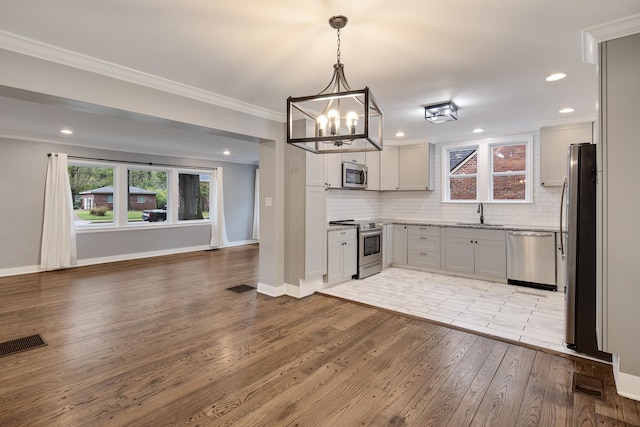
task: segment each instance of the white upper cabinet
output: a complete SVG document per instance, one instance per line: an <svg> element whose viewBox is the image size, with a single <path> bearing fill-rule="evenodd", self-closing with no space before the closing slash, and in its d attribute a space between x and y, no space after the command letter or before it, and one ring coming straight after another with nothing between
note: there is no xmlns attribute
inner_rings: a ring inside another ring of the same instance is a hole
<svg viewBox="0 0 640 427"><path fill-rule="evenodd" d="M398 173L399 167L398 158L399 152L397 146L384 146L383 150L380 153L380 190L398 190Z"/></svg>
<svg viewBox="0 0 640 427"><path fill-rule="evenodd" d="M435 182L434 175L435 156L434 153L435 149L433 144L418 144L420 145L402 146L399 149L399 190L432 190Z"/></svg>
<svg viewBox="0 0 640 427"><path fill-rule="evenodd" d="M325 186L325 166L324 155L318 154L314 154L310 152L306 152L306 185L311 186Z"/></svg>
<svg viewBox="0 0 640 427"><path fill-rule="evenodd" d="M380 151L367 151L365 155L367 170L367 190L380 190Z"/></svg>
<svg viewBox="0 0 640 427"><path fill-rule="evenodd" d="M546 187L553 186L561 186L563 182L563 178L567 175L567 153L569 145L575 143L593 143L593 126L592 122L541 128L540 135L540 179L541 185Z"/></svg>
<svg viewBox="0 0 640 427"><path fill-rule="evenodd" d="M323 154L318 156L323 157L324 161L325 183L328 188L342 188L342 153L332 153L330 154Z"/></svg>
<svg viewBox="0 0 640 427"><path fill-rule="evenodd" d="M345 162L361 164L365 164L366 160L366 155L365 157L366 152L349 152L345 153L342 153L342 161Z"/></svg>

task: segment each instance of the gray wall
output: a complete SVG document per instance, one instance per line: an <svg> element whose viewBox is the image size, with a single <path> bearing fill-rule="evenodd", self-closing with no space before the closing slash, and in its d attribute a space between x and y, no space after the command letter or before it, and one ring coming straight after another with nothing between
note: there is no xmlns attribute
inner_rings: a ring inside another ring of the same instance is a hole
<svg viewBox="0 0 640 427"><path fill-rule="evenodd" d="M43 216L44 192L48 152L64 152L72 156L168 164L180 166L210 167L223 167L225 214L228 235L230 243L251 240L252 233L255 173L257 166L224 162L119 152L33 141L0 138L0 269L16 269L38 265L40 261L40 250ZM183 227L169 227L158 229L90 232L79 234L77 239L79 260L106 257L122 257L123 255L157 251L178 251L182 248L209 245L210 225Z"/></svg>

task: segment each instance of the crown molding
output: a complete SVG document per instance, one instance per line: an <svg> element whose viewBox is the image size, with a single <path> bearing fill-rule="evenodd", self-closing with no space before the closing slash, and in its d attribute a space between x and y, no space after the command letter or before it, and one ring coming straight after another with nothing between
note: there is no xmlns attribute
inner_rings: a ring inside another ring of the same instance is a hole
<svg viewBox="0 0 640 427"><path fill-rule="evenodd" d="M598 43L634 34L640 32L640 14L636 14L627 17L590 27L582 29L583 62L597 64Z"/></svg>
<svg viewBox="0 0 640 427"><path fill-rule="evenodd" d="M265 119L285 123L285 114L276 112L231 98L177 82L82 54L12 33L0 29L0 48L55 63L98 74L199 101L209 104L237 111Z"/></svg>

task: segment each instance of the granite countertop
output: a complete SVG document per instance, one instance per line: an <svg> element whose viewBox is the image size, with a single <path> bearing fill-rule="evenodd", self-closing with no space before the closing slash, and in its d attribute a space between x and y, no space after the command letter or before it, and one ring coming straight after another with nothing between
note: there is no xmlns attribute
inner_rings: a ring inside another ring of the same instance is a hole
<svg viewBox="0 0 640 427"><path fill-rule="evenodd" d="M413 219L409 220L399 219L374 219L370 221L381 222L384 224L412 225L423 226L463 228L488 229L493 230L518 231L549 232L554 232L558 231L558 227L550 226L545 226L511 225L507 225L487 223L483 224L475 223L447 222L441 221L419 220ZM343 229L347 229L354 226L348 225L334 225L332 224L328 226L328 231L334 231Z"/></svg>

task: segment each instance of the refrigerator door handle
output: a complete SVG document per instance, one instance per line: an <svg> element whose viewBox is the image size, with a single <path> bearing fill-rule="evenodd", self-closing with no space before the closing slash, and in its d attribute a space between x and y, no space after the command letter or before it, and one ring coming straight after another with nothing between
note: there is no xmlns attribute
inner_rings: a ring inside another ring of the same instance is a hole
<svg viewBox="0 0 640 427"><path fill-rule="evenodd" d="M561 198L560 211L559 231L560 237L560 247L562 259L564 259L566 255L565 253L564 238L563 240L564 232L563 228L564 210L564 205L565 195L567 184L567 179L566 175L563 179Z"/></svg>

